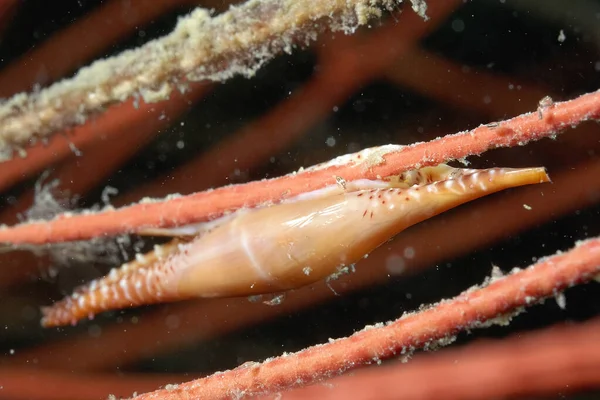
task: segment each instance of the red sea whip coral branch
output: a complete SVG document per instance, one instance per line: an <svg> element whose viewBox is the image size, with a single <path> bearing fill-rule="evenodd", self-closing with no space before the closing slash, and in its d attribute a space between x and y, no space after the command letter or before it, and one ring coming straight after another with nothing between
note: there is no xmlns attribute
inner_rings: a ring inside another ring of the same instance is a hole
<svg viewBox="0 0 600 400"><path fill-rule="evenodd" d="M321 381L343 373L354 368L403 354L409 354L414 350L446 343L460 331L486 326L491 323L508 321L512 313L518 312L520 308L534 304L567 288L590 280L600 272L600 238L594 238L577 244L573 249L565 253L546 258L523 270L517 270L504 277L491 279L484 287L471 289L451 300L445 300L425 310L403 316L394 322L369 327L348 337L268 360L262 363L247 363L233 370L216 373L207 377L171 388L136 397L135 400L199 398L212 400L260 394L268 394ZM398 396L402 395L402 388L398 388Z"/></svg>
<svg viewBox="0 0 600 400"><path fill-rule="evenodd" d="M564 394L597 387L600 382L598 367L600 363L600 342L596 339L600 328L600 318L575 326L561 326L493 342L476 343L461 349L454 349L439 353L421 356L407 364L396 363L388 367L359 371L351 376L345 376L331 380L327 385L317 384L273 395L266 395L264 399L294 400L299 399L341 400L389 400L401 398L405 400L426 400L433 399L456 400L475 400L495 398L511 398L515 396L532 396Z"/></svg>
<svg viewBox="0 0 600 400"><path fill-rule="evenodd" d="M579 97L573 100L557 103L547 103L535 112L523 115L501 122L481 126L473 130L450 135L428 142L411 145L383 155L381 160L367 168L357 168L352 163L287 175L278 178L253 182L241 185L233 185L185 196L143 202L115 210L109 209L94 213L60 215L52 221L30 222L0 229L0 242L17 244L24 243L37 244L88 239L101 235L115 235L125 233L134 233L150 227L171 227L206 221L243 207L252 207L267 203L276 202L335 183L335 177L339 176L348 181L363 178L372 179L378 176L386 176L420 166L434 165L451 160L480 154L490 149L520 145L546 137L553 137L566 128L574 126L584 121L600 119L600 90Z"/></svg>

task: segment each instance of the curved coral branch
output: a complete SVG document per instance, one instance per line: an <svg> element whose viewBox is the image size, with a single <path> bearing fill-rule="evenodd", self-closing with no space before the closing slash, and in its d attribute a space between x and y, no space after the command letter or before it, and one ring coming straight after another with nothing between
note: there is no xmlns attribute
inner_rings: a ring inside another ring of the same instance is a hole
<svg viewBox="0 0 600 400"><path fill-rule="evenodd" d="M520 396L552 395L600 386L600 343L597 338L600 320L596 319L578 326L562 326L490 343L475 343L463 349L455 349L416 359L408 364L397 363L391 366L359 371L353 376L333 379L326 385L319 384L286 392L265 396L264 399L298 400L302 399L341 400L346 399L361 400L374 399L373 388L377 388L376 399L381 400L401 399L406 400L452 399L474 400Z"/></svg>
<svg viewBox="0 0 600 400"><path fill-rule="evenodd" d="M107 106L121 102L132 96L139 95L148 103L167 99L174 88L185 89L184 81L214 80L221 81L238 74L252 76L258 68L282 51L290 51L295 44L311 41L324 27L350 32L360 25L366 24L371 18L381 16L380 7L391 9L397 2L392 0L317 0L249 0L243 4L232 7L225 13L212 17L209 10L198 8L180 21L172 33L138 48L124 52L115 57L99 61L79 71L75 77L55 84L37 94L19 94L0 105L0 160L10 158L14 149L35 138L43 137L60 130L85 122L87 118L104 110Z"/></svg>
<svg viewBox="0 0 600 400"><path fill-rule="evenodd" d="M189 0L143 0L136 3L134 11L132 6L124 4L120 0L106 1L95 10L30 50L19 59L2 69L0 76L0 97L7 97L19 92L30 90L36 83L44 86L48 83L60 78L77 68L114 44L120 39L164 13L176 7L199 1ZM2 1L0 8L7 8L11 6L11 1ZM122 15L127 14L127 18L113 18L113 15ZM44 65L44 74L40 76L40 65ZM124 10L124 6L132 9Z"/></svg>
<svg viewBox="0 0 600 400"><path fill-rule="evenodd" d="M461 331L497 323L503 324L509 321L512 315L523 307L533 304L556 294L569 287L590 280L600 272L600 237L581 242L568 252L545 258L524 270L516 270L509 275L501 278L493 278L482 287L468 290L454 299L443 301L423 311L404 315L395 322L368 327L352 336L258 363L247 363L233 370L216 373L208 377L180 385L170 390L161 390L134 398L138 400L153 399L164 400L186 398L221 399L231 398L232 394L251 395L272 393L298 386L315 383L358 367L401 354L410 354L414 349L435 347L451 342L453 335Z"/></svg>
<svg viewBox="0 0 600 400"><path fill-rule="evenodd" d="M5 399L53 400L86 399L97 399L106 398L108 392L116 396L128 396L137 391L150 390L158 385L165 385L174 379L178 379L178 375L146 374L130 374L123 376L109 373L77 374L75 380L73 374L68 372L47 370L36 368L12 367L0 367L0 374L2 378L2 384L0 388L0 398Z"/></svg>
<svg viewBox="0 0 600 400"><path fill-rule="evenodd" d="M113 107L90 123L72 129L68 136L54 136L46 146L36 145L30 149L26 158L15 158L3 164L0 170L0 190L4 190L23 179L30 176L51 164L67 160L71 157L77 163L87 160L91 153L98 153L100 147L105 146L115 147L115 139L124 142L132 142L132 137L139 136L149 138L159 133L160 129L168 125L172 119L176 119L188 109L190 102L197 102L210 88L206 85L194 84L187 93L173 95L169 101L157 105L144 103L136 108L131 100ZM73 147L80 151L84 157L73 157ZM85 171L81 165L81 172L88 174L90 170ZM10 214L12 211L3 211L2 214ZM1 218L2 222L7 223L7 219ZM113 152L103 153L105 157ZM102 172L110 173L108 169ZM61 169L68 169L66 165ZM100 164L95 164L98 169Z"/></svg>
<svg viewBox="0 0 600 400"><path fill-rule="evenodd" d="M113 235L136 232L151 227L173 227L199 222L218 217L242 207L251 207L271 202L276 202L335 183L335 175L349 181L361 178L374 179L380 176L389 176L408 169L422 166L433 165L482 153L490 149L520 145L547 137L553 137L566 128L574 126L583 121L600 118L600 90L580 97L573 100L552 104L539 108L537 112L526 114L504 121L479 127L471 131L454 134L425 143L420 143L400 148L390 147L375 151L371 150L367 159L341 157L322 167L273 179L259 181L241 185L234 185L181 197L172 197L165 200L148 201L115 210L110 209L97 213L72 214L62 215L51 221L31 222L0 229L0 242L18 244L23 243L40 244L64 241L89 239L99 235Z"/></svg>

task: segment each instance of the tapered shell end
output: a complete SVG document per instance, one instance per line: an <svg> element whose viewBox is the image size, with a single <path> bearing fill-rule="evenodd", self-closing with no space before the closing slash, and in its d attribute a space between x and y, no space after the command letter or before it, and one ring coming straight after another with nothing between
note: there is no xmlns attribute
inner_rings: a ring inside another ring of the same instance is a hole
<svg viewBox="0 0 600 400"><path fill-rule="evenodd" d="M531 167L533 168L529 168L511 169L506 171L506 176L512 178L514 186L518 186L530 184L534 184L552 182L546 170L546 168L542 167Z"/></svg>

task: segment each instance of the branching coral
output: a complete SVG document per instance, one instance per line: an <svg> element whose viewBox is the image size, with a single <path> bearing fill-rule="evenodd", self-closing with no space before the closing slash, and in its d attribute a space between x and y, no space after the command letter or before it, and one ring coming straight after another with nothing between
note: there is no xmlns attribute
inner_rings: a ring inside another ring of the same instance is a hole
<svg viewBox="0 0 600 400"><path fill-rule="evenodd" d="M391 9L397 2L390 0L373 1L365 0L342 1L338 0L318 1L309 0L300 1L251 0L213 18L208 10L199 8L181 20L171 34L113 58L96 62L92 65L79 71L73 79L63 81L32 95L19 94L0 105L0 159L9 160L13 151L30 141L86 121L88 117L102 111L107 107L135 95L149 103L167 99L174 88L185 91L187 81L211 80L223 81L237 74L252 76L258 68L282 51L290 52L295 44L309 42L323 27L351 32L361 25L365 25L372 17L381 16L380 7ZM425 9L424 2L413 0L414 8L424 15Z"/></svg>
<svg viewBox="0 0 600 400"><path fill-rule="evenodd" d="M268 393L288 388L294 385L310 383L345 371L351 367L392 356L397 353L424 346L428 347L439 341L445 342L460 329L470 329L496 321L505 322L500 316L554 295L572 285L590 280L600 271L600 244L598 238L579 245L570 252L547 259L523 271L515 272L508 277L498 278L484 288L468 291L455 299L435 305L431 309L404 317L392 324L381 327L368 329L352 337L303 351L298 356L298 361L291 355L268 362L262 366L245 366L226 375L217 375L195 384L174 388L155 394L159 396L178 396L182 393L209 398L227 398L233 392L244 394ZM526 128L528 123L550 121L553 129L563 126L565 119L574 123L578 119L596 118L598 111L596 104L598 93L583 96L575 103L554 104L535 113L517 118L526 119L519 130L535 137L554 134L555 130L542 134L543 127L536 132ZM368 170L390 163L390 154L402 154L404 149L391 153L387 149L382 152L366 151L350 157L342 157L292 176L288 179L293 179L304 174L312 174L339 169L341 165L358 174L365 174ZM446 158L467 156L473 148L486 148L488 142L477 141L469 147L463 139L461 148L455 144L442 148ZM422 145L431 157L441 152L435 150L437 143L458 137L454 136ZM498 126L484 127L486 133L496 128L504 133L504 122ZM505 145L513 145L517 140L509 135L499 135L508 139ZM216 389L212 389L211 382L216 382ZM458 138L463 138L470 134L464 133ZM398 171L403 169L399 167L390 170ZM268 184L267 180L258 184ZM497 145L503 142L491 142Z"/></svg>
<svg viewBox="0 0 600 400"><path fill-rule="evenodd" d="M128 204L146 196L162 196L171 192L191 193L224 183L232 168L249 169L253 178L266 176L259 166L289 149L291 144L369 83L381 78L478 119L456 119L459 129L531 110L530 114L480 127L471 131L434 140L424 135L385 135L385 142L431 141L372 155L370 164L341 159L326 168L301 171L278 178L159 200L150 200L123 208L63 215L49 222L33 221L0 229L0 242L43 244L136 232L152 226L173 226L194 221L206 221L239 208L269 204L335 182L334 175L351 180L464 157L498 147L514 147L469 160L485 165L548 165L555 184L511 192L459 210L436 221L416 227L358 265L356 273L334 283L335 292L343 295L378 284L396 285L403 277L495 244L521 240L517 233L597 204L598 176L596 125L588 123L567 135L518 148L527 142L554 135L585 120L599 119L598 91L567 102L541 101L537 110L535 104L546 95L572 97L594 89L598 85L568 86L544 77L528 81L527 73L496 69L485 63L474 66L416 42L438 28L460 1L431 1L428 23L411 13L366 34L317 42L318 68L310 80L276 106L201 156L147 185L131 184L134 189L115 204ZM377 362L406 346L432 348L424 343L444 344L464 327L487 326L548 296L564 306L563 288L588 281L598 272L598 239L590 239L571 250L504 277L497 276L455 298L346 338L258 364L253 363L182 386L170 385L145 397L158 398L211 394L229 397L260 392L285 398L361 395L361 388L377 386L381 396L428 399L433 397L478 398L482 396L540 395L597 386L598 348L593 339L596 323L537 334L519 343L507 338L480 352L466 347L464 359L455 353L420 355L407 364L369 368L331 381L325 380L347 366L346 353L360 365ZM12 352L1 359L6 367L36 365L37 370L20 368L5 376L6 396L40 398L90 397L106 392L121 395L192 377L139 377L122 368L169 351L204 342L279 316L291 314L335 297L324 283L293 292L279 308L249 303L244 299L188 303L134 314L116 315L78 328L43 332L49 340ZM65 188L86 192L110 175L153 134L153 121L136 113L137 99L145 93L152 97L187 84L187 72L176 67L161 78L160 67L148 71L157 81L137 81L138 76L115 75L115 85L99 85L100 95L113 94L124 76L135 102L108 97L94 104L86 96L97 92L84 82L80 92L65 91L67 101L84 100L82 114L42 100L61 84L21 99L29 106L9 111L11 126L23 128L6 140L3 155L24 147L30 137L36 140L98 113L113 104L121 103L94 120L108 132L97 132L89 122L81 127L82 136L72 136L75 147L84 142L83 157L69 157L68 141L29 151L30 158L9 160L0 171L0 187L6 188L51 164L67 160L56 168ZM28 281L25 272L36 268L30 259L21 266L13 252L2 254L3 315L22 311L4 300L16 292L35 306L48 301L48 288L36 293L16 284ZM414 132L451 132L457 129L438 109L415 116L403 116L401 125ZM281 353L282 340L267 335L265 341L278 346L264 356L241 355L232 364L217 368L212 354L190 355L195 364L211 358L210 370L230 368L248 359L260 360ZM292 41L300 44L333 21L323 14L316 26L283 26ZM334 25L347 14L355 27L360 4L386 6L393 2L325 2L350 13L332 14ZM223 55L248 72L268 58L252 59L249 52L237 51ZM225 59L202 52L213 78L233 71ZM333 147L275 172L280 175L310 161L349 151ZM456 283L451 294L440 295L432 279L426 285L434 300L417 301L428 304L442 297L449 298L474 283ZM44 389L61 382L65 391L40 390L34 384L19 392L19 385L31 376L44 380ZM530 256L554 252L524 245L532 254L517 254L505 265L529 264ZM286 46L271 47L272 37L257 35L258 42L247 42L252 52L267 43L269 58ZM236 33L258 32L270 13L262 13L260 21L235 25ZM15 224L14 210L23 211L28 196L21 197L15 209L3 209L2 223ZM276 393L298 384L293 377L321 382L299 391ZM124 375L122 385L107 374L89 375L83 372L115 369ZM209 20L208 26L258 2L252 1ZM171 96L175 116L184 110L187 97ZM584 221L580 228L581 238L588 229L596 234L592 222ZM345 147L348 131L331 136ZM5 327L23 330L18 315ZM548 248L565 249L573 243L547 244ZM510 327L519 330L519 321L536 319L529 313ZM453 29L462 26L460 16L450 20ZM379 288L362 299L373 300L380 295ZM516 352L529 359L523 361L509 356ZM153 111L153 104L140 104L144 111ZM424 115L441 122L429 126ZM453 271L451 280L461 279L461 271ZM71 377L67 374L51 369L77 371ZM313 8L316 2L293 2ZM566 29L567 45L574 35ZM475 263L486 271L486 260ZM361 148L381 143L365 144L355 139ZM497 253L490 260L502 264ZM568 297L568 311L576 308ZM473 22L466 20L470 36ZM197 98L205 92L200 85Z"/></svg>

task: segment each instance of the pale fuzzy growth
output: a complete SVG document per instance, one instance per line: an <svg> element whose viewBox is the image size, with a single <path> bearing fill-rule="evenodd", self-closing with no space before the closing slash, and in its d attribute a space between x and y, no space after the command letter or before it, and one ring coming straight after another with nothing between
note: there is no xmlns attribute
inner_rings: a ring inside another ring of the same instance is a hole
<svg viewBox="0 0 600 400"><path fill-rule="evenodd" d="M371 167L372 166L382 164L384 161L384 156L389 153L396 152L402 149L405 146L391 144L363 149L358 152L346 154L335 158L329 161L317 164L300 170L299 172L310 171L314 171L337 166L348 165Z"/></svg>
<svg viewBox="0 0 600 400"><path fill-rule="evenodd" d="M233 6L225 13L212 17L209 10L198 8L180 20L172 33L132 50L126 51L114 57L97 61L88 67L81 69L73 78L62 81L36 93L29 94L21 93L0 104L0 161L11 159L13 152L31 141L77 124L82 124L91 116L132 96L140 96L147 102L167 100L173 89L186 90L185 80L196 81L207 80L224 81L235 75L253 76L258 69L281 52L291 52L294 46L308 44L324 28L350 33L373 18L381 16L381 8L392 9L400 1L390 0L249 0L238 6Z"/></svg>
<svg viewBox="0 0 600 400"><path fill-rule="evenodd" d="M39 256L48 255L52 262L51 277L55 272L56 268L69 265L89 263L116 264L127 258L124 248L131 246L131 240L127 235L117 237L96 237L90 240L48 244L43 246L28 245L24 244L18 245L4 245L0 247L8 251L17 250L27 250ZM23 215L18 215L19 219L27 221L44 220L49 220L58 215L64 215L76 206L78 198L74 197L69 197L68 193L58 190L59 180L46 181L48 174L44 173L34 185L34 194L33 203L30 208L25 211ZM113 188L107 187L103 196L103 201L108 204L107 194ZM91 210L99 210L98 205Z"/></svg>

